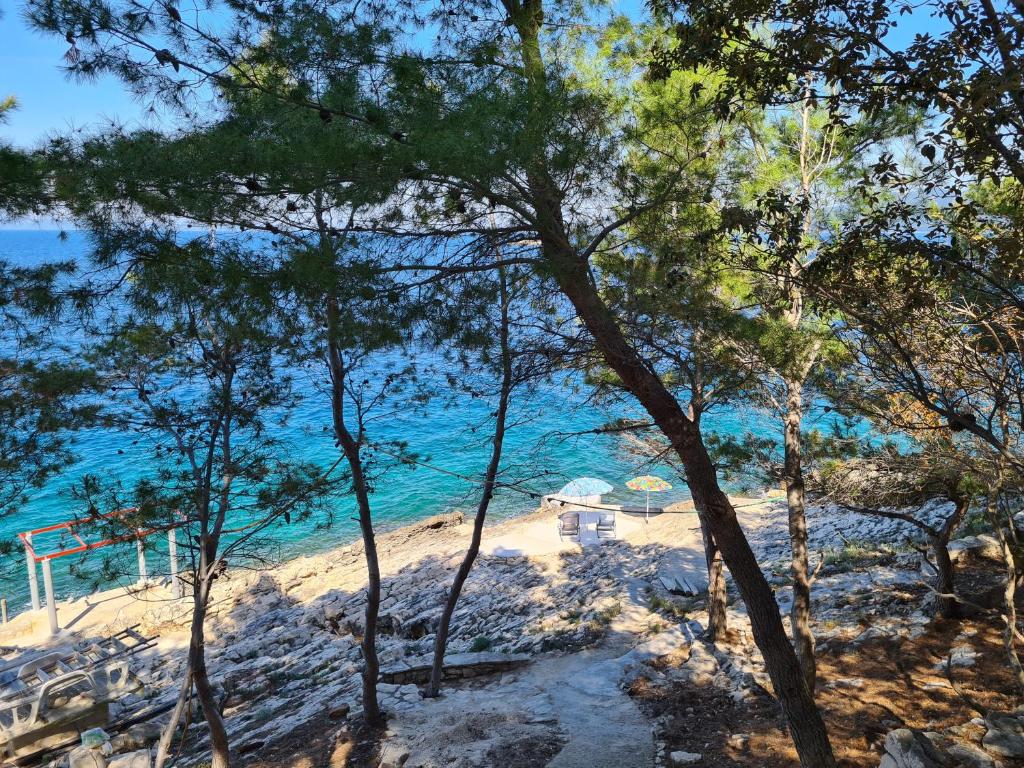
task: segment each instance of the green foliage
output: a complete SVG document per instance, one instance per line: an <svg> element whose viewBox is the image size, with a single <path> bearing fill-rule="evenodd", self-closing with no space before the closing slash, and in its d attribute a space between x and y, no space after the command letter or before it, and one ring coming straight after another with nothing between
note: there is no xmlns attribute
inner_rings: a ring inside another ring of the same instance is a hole
<svg viewBox="0 0 1024 768"><path fill-rule="evenodd" d="M872 567L891 564L898 554L912 551L909 547L875 542L861 542L852 541L844 543L841 548L828 550L824 553L826 574L845 573Z"/></svg>
<svg viewBox="0 0 1024 768"><path fill-rule="evenodd" d="M777 437L767 437L747 431L743 435L710 433L706 437L708 450L725 481L742 484L746 488L778 487L785 477L782 445ZM862 426L852 421L835 419L826 432L816 428L805 430L802 436L802 463L806 484L812 492L823 492L828 486L828 474L831 468L859 454L862 449Z"/></svg>
<svg viewBox="0 0 1024 768"><path fill-rule="evenodd" d="M655 593L652 590L647 593L647 604L650 611L655 612L676 621L680 621L686 618L689 608L682 599L665 598Z"/></svg>
<svg viewBox="0 0 1024 768"><path fill-rule="evenodd" d="M94 231L98 263L119 265L128 279L108 289L97 314L94 342L86 353L106 391L105 425L150 449L152 472L129 488L107 478L86 477L78 490L88 521L111 537L142 528L176 526L185 531L184 544L199 578L208 578L217 561L256 556L259 542L277 525L301 519L320 507L342 478L318 467L291 460L276 434L297 403L288 376L279 372L276 361L290 350L295 331L290 317L282 311L281 292L271 280L273 261L231 243L211 244L137 226ZM111 518L98 518L105 511L128 508L135 511Z"/></svg>
<svg viewBox="0 0 1024 768"><path fill-rule="evenodd" d="M679 45L663 51L659 61L661 70L697 64L718 66L728 73L729 84L720 101L724 109L734 109L744 95L760 103L786 103L793 90L802 86L809 72L818 76L814 97L829 109L830 117L840 123L858 114L876 120L896 106L941 115L918 140L918 149L933 170L954 171L942 185L957 186L962 175L1010 175L1024 181L1024 164L1017 136L1024 107L1017 96L1022 90L1019 36L1020 9L1012 4L1000 6L977 0L956 4L932 0L919 5L874 3L870 0L785 2L669 2L658 3L663 12L681 11L686 20L678 28ZM914 35L918 19L932 17L934 33ZM881 157L874 170L886 176L892 158Z"/></svg>
<svg viewBox="0 0 1024 768"><path fill-rule="evenodd" d="M53 264L26 267L0 262L0 412L0 486L4 487L0 501L0 517L17 513L31 491L42 486L45 481L68 466L75 457L74 435L76 430L97 422L101 404L96 397L98 382L93 371L78 358L73 347L64 341L58 332L58 323L67 319L68 300L61 286L68 280L73 265Z"/></svg>

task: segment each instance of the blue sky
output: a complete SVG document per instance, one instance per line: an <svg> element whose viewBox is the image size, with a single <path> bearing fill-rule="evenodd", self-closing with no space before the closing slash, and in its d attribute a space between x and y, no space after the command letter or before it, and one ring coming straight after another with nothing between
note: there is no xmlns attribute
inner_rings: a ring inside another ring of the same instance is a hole
<svg viewBox="0 0 1024 768"><path fill-rule="evenodd" d="M147 106L134 99L115 78L108 76L85 82L69 80L61 68L68 45L61 37L44 35L30 29L24 19L20 2L2 6L0 18L0 99L12 94L19 101L19 108L8 116L8 123L0 127L0 136L16 145L31 146L52 135L80 128L96 127L112 120L130 124L152 124L155 118L147 112ZM918 12L901 20L900 38L916 32L934 31L937 24L925 13ZM614 11L636 17L643 13L644 0L612 0L609 4Z"/></svg>
<svg viewBox="0 0 1024 768"><path fill-rule="evenodd" d="M30 29L22 14L21 2L0 5L0 99L12 95L18 100L19 108L8 116L8 122L0 128L0 136L16 145L28 147L36 144L50 135L84 127L95 127L111 120L133 124L146 123L154 119L147 113L147 107L133 98L115 78L108 76L85 82L69 80L61 69L68 44L59 36L44 35ZM642 11L644 0L614 0L610 4L616 11L637 17Z"/></svg>
<svg viewBox="0 0 1024 768"><path fill-rule="evenodd" d="M95 125L112 118L135 122L141 120L145 111L113 77L104 77L92 82L78 82L67 79L61 67L68 44L60 37L44 36L29 29L18 6L6 5L0 21L0 97L15 96L20 107L8 116L8 123L0 128L0 135L17 145L30 146L52 134L89 125Z"/></svg>

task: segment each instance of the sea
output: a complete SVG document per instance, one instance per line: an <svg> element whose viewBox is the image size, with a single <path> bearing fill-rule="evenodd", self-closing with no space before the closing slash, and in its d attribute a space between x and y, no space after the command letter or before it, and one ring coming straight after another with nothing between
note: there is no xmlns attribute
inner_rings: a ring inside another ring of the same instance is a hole
<svg viewBox="0 0 1024 768"><path fill-rule="evenodd" d="M506 440L503 477L517 486L498 491L491 505L490 518L495 520L529 512L539 505L535 495L554 493L571 479L585 476L603 479L615 489L604 500L616 503L644 504L645 495L626 488L625 481L639 474L656 474L671 483L672 489L651 496L652 505L662 505L689 498L685 483L668 467L631 456L616 436L593 432L615 419L642 415L628 404L595 403L585 383L570 373L542 385L519 408ZM443 398L421 409L400 409L371 425L371 439L379 443L400 440L418 457L419 465L395 464L375 485L371 500L376 529L383 532L433 515L458 510L473 514L481 477L489 456L488 415L493 405L484 399ZM9 554L0 555L0 597L6 598L12 616L30 606L26 560L16 534L81 517L85 510L71 492L86 474L129 487L152 470L152 450L121 431L97 428L78 432L72 439L77 462L30 495L28 502L0 521L0 541L14 544ZM343 492L329 500L329 510L293 524L276 527L262 544L267 563L336 548L359 538L354 500ZM53 575L57 599L68 599L134 581L134 545L122 545L53 560ZM295 378L302 402L279 436L290 455L328 467L339 458L330 431L329 400L316 382L303 373ZM35 230L0 230L0 260L22 264L87 259L89 244L85 233ZM767 413L744 409L723 410L706 415L703 428L730 435L752 430L768 434L775 430ZM74 544L66 535L38 535L33 543L40 554ZM148 565L151 577L166 574L166 541L156 541ZM111 567L114 559L124 567Z"/></svg>

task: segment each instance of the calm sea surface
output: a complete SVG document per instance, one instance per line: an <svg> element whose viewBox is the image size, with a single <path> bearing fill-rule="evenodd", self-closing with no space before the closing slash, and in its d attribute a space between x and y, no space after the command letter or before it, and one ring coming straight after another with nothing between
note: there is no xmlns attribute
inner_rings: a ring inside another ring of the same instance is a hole
<svg viewBox="0 0 1024 768"><path fill-rule="evenodd" d="M666 468L644 466L621 451L613 437L596 435L564 436L596 428L616 415L586 402L586 391L566 381L546 386L527 403L520 403L520 413L530 416L509 433L504 463L526 490L553 493L571 478L586 475L604 479L616 487L607 500L643 503L643 495L624 488L626 480L640 473L658 472L676 487L656 497L659 504L688 497L683 483ZM490 445L486 444L488 403L463 398L454 405L437 404L421 412L405 412L373 424L371 438L380 442L399 439L431 466L459 475L479 477L484 470ZM78 464L31 496L30 502L13 516L0 520L0 541L10 541L19 532L71 519L81 512L68 490L84 474L95 474L130 485L148 472L151 453L144 444L132 446L133 437L115 431L91 430L75 436ZM475 503L474 483L433 469L400 467L390 470L376 488L372 499L377 526L383 531L431 515L455 509L471 510ZM276 560L333 548L358 538L354 504L347 496L332 501L334 524L323 529L322 518L276 529L266 556ZM295 456L329 466L338 458L332 439L323 427L330 423L329 402L308 377L299 376L297 385L306 397L282 436ZM0 231L0 259L21 263L83 258L88 248L84 235L73 232L63 241L51 231ZM67 557L53 562L57 596L63 599L92 591L103 558L98 550L83 558ZM17 548L0 566L0 597L7 597L13 613L24 609L29 597L23 553ZM708 415L704 428L736 434L751 429L772 429L765 415L724 411ZM507 490L498 494L491 506L494 519L531 511L537 505L529 496ZM36 541L41 550L59 545L53 537ZM150 568L157 573L164 569L157 553Z"/></svg>

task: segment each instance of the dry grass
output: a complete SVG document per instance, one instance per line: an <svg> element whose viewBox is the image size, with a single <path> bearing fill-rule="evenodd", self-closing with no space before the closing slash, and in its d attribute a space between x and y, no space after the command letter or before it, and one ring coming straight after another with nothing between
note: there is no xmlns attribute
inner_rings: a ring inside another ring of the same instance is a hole
<svg viewBox="0 0 1024 768"><path fill-rule="evenodd" d="M941 622L931 625L926 633L915 640L876 640L857 647L836 646L819 654L819 685L817 699L825 717L839 763L845 768L875 768L880 760L882 740L888 731L900 727L936 730L965 724L978 714L948 685L944 664L955 637L963 630L977 630L970 643L978 653L974 666L952 668L957 687L986 709L1009 710L1018 704L1018 694L1005 660L998 627L989 622L974 620L960 623ZM798 768L799 764L776 703L766 695L744 704L733 702L728 693L716 688L680 684L667 688L638 684L631 692L651 715L669 715L666 733L669 751L682 750L704 754L702 765L712 768Z"/></svg>

